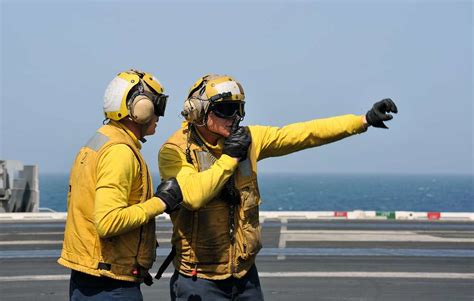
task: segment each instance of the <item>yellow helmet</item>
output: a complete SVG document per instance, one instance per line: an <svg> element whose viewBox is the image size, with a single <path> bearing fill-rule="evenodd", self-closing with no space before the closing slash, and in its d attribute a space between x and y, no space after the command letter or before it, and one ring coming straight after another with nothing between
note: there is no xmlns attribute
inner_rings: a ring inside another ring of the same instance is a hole
<svg viewBox="0 0 474 301"><path fill-rule="evenodd" d="M104 95L104 113L106 118L117 121L129 115L135 122L142 124L146 123L152 118L153 114L160 116L164 116L165 109L168 96L163 94L164 90L161 84L152 74L132 69L119 73L109 84Z"/></svg>
<svg viewBox="0 0 474 301"><path fill-rule="evenodd" d="M219 117L227 118L234 117L236 114L243 118L245 114L244 108L245 100L245 95L241 84L231 77L226 75L208 74L196 81L189 91L187 99L185 101L183 110L181 113L189 123L203 123L206 115L210 110L214 111Z"/></svg>

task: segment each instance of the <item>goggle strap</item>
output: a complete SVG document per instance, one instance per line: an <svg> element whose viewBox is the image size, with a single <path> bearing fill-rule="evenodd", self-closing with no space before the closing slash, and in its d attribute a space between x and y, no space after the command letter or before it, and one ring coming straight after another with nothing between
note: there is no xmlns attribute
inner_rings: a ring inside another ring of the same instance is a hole
<svg viewBox="0 0 474 301"><path fill-rule="evenodd" d="M209 101L212 103L215 102L220 99L223 99L227 97L231 97L232 95L232 93L230 92L222 92L224 93L217 94L213 96L210 99L209 97Z"/></svg>

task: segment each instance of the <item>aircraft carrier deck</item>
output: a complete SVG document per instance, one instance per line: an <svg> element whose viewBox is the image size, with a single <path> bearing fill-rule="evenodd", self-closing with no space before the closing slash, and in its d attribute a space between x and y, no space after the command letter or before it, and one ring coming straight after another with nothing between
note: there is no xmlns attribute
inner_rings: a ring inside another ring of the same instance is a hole
<svg viewBox="0 0 474 301"><path fill-rule="evenodd" d="M428 217L414 213L398 213L397 219L389 219L391 214L340 213L335 212L327 216L309 212L262 212L261 216L264 247L256 259L266 300L474 300L474 213L455 215L432 214ZM55 263L60 252L64 228L65 213L33 213L29 214L0 214L0 300L67 300L69 271ZM152 271L153 275L170 250L171 224L168 219L158 218L157 233L160 244L157 261ZM150 287L143 285L142 290L145 300L169 300L169 278L173 270L171 265L161 280L157 281ZM363 219L351 219L357 214Z"/></svg>

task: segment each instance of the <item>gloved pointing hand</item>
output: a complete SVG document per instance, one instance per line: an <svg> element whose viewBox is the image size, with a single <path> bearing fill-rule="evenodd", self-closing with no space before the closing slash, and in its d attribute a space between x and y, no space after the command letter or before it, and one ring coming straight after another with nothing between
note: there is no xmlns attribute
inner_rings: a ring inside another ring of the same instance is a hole
<svg viewBox="0 0 474 301"><path fill-rule="evenodd" d="M238 158L240 162L241 161L245 160L247 156L248 149L251 143L251 137L245 128L238 126L239 121L240 120L236 119L233 124L232 129L232 133L225 139L222 153L234 158Z"/></svg>
<svg viewBox="0 0 474 301"><path fill-rule="evenodd" d="M393 101L389 98L387 98L375 103L372 109L368 111L366 115L366 119L368 124L378 128L384 128L389 129L383 122L393 119L393 115L389 114L385 114L391 112L398 113L397 107Z"/></svg>
<svg viewBox="0 0 474 301"><path fill-rule="evenodd" d="M155 193L155 197L160 198L166 205L165 212L169 214L179 208L181 204L183 199L181 190L179 184L175 178L171 178L168 180L164 181L159 184Z"/></svg>

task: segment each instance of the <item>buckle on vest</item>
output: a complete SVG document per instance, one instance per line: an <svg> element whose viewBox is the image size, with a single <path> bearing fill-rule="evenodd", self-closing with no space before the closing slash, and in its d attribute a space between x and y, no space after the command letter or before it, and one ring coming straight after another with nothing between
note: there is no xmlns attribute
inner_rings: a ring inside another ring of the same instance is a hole
<svg viewBox="0 0 474 301"><path fill-rule="evenodd" d="M111 269L111 264L100 262L99 261L97 268L101 270L103 270L110 271Z"/></svg>

